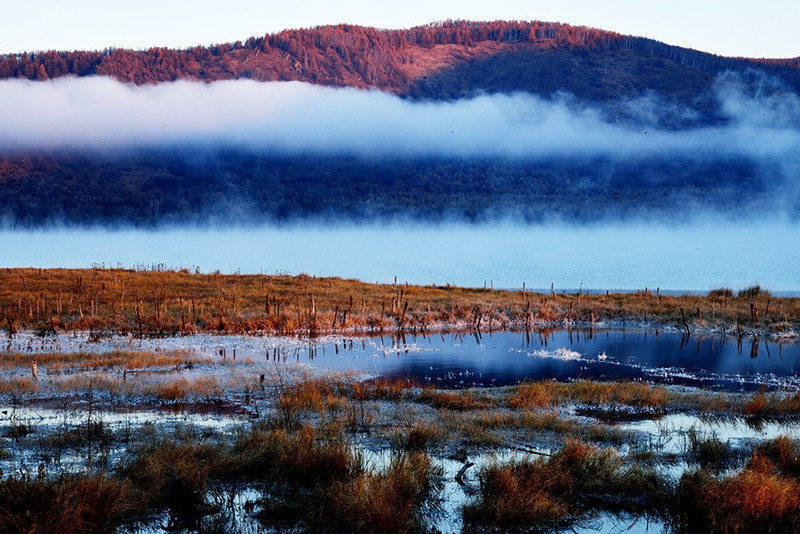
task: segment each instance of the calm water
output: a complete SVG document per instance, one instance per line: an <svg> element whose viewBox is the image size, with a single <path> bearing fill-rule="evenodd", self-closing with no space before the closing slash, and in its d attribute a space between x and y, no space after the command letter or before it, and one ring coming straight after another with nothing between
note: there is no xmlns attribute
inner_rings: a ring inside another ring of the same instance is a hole
<svg viewBox="0 0 800 534"><path fill-rule="evenodd" d="M328 336L314 339L289 337L217 336L207 334L155 339L116 337L90 342L87 333L38 338L31 333L19 334L3 349L24 352L138 350L189 350L213 358L250 358L257 367L270 368L277 364L312 366L320 370L349 371L356 374L411 379L419 383L451 388L510 385L526 380L554 379L563 381L582 378L600 380L635 380L731 391L752 391L764 386L771 390L800 391L800 344L736 338L732 336L683 337L680 333L654 333L642 330L630 331L604 331L507 332L475 334L438 333L430 336L417 335L370 337Z"/></svg>
<svg viewBox="0 0 800 534"><path fill-rule="evenodd" d="M135 267L160 266L198 268L203 272L283 273L356 278L370 282L399 282L480 287L519 288L525 282L529 288L580 288L601 290L654 288L701 291L726 286L736 290L758 283L776 292L800 291L800 224L761 222L757 223L668 225L636 223L581 226L493 224L477 225L449 224L440 225L406 224L339 226L310 225L221 229L124 230L0 231L0 267L89 267L93 265Z"/></svg>
<svg viewBox="0 0 800 534"><path fill-rule="evenodd" d="M290 351L283 356L323 368L364 371L391 378L408 378L445 387L493 386L515 384L525 380L554 379L639 380L733 391L751 391L760 388L797 390L800 386L800 345L743 339L741 343L733 336L684 337L678 333L622 332L557 331L549 333L500 333L477 335L440 334L427 337L417 336L347 339L337 342L310 342L307 347Z"/></svg>

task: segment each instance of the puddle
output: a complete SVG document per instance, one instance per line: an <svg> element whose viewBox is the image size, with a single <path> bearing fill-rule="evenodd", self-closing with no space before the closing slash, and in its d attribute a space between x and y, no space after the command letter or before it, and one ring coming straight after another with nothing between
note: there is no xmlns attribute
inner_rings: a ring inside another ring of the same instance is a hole
<svg viewBox="0 0 800 534"><path fill-rule="evenodd" d="M685 453L688 433L693 430L700 437L708 439L716 437L722 442L735 446L745 445L751 443L772 440L780 436L786 436L795 440L800 439L800 423L794 422L789 423L769 421L761 422L757 425L749 424L741 419L708 419L685 414L670 414L655 420L644 420L620 424L619 428L623 430L643 433L650 436L652 443L657 443L660 450L666 453Z"/></svg>

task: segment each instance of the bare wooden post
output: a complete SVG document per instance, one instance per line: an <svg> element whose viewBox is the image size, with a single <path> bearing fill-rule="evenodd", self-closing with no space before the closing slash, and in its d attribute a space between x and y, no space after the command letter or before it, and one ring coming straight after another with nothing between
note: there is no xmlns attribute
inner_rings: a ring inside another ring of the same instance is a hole
<svg viewBox="0 0 800 534"><path fill-rule="evenodd" d="M38 366L37 361L35 358L32 362L31 366L32 374L34 380L38 380Z"/></svg>
<svg viewBox="0 0 800 534"><path fill-rule="evenodd" d="M753 324L757 325L758 323L758 313L757 308L754 303L750 303L751 316L753 323Z"/></svg>
<svg viewBox="0 0 800 534"><path fill-rule="evenodd" d="M135 309L138 327L139 335L139 337L142 337L142 321L140 309L141 305L141 300Z"/></svg>

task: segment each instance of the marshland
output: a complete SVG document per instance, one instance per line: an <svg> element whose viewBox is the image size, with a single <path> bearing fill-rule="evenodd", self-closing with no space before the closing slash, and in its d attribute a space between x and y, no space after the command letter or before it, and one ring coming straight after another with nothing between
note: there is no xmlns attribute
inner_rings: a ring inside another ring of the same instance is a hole
<svg viewBox="0 0 800 534"><path fill-rule="evenodd" d="M209 532L344 531L440 532L529 531L624 532L793 532L799 527L800 402L795 337L800 328L800 301L756 286L737 290L721 288L702 294L669 295L657 287L627 293L457 287L380 284L305 275L225 275L184 270L60 269L6 269L0 272L3 336L0 381L2 424L0 523L5 531Z"/></svg>

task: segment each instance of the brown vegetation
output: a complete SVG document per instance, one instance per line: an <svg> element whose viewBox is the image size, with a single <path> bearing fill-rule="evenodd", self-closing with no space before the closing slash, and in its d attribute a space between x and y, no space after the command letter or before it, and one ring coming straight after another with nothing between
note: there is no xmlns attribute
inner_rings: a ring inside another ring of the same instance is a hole
<svg viewBox="0 0 800 534"><path fill-rule="evenodd" d="M64 330L110 331L137 335L186 334L194 332L280 334L296 333L313 334L335 331L380 332L422 331L453 327L481 330L521 328L550 328L632 322L707 331L724 329L740 336L750 332L790 334L797 329L800 318L800 298L776 298L765 291L742 290L737 296L718 290L702 295L667 296L648 290L623 294L550 293L542 294L520 291L393 284L369 284L353 280L309 276L193 274L187 271L137 271L114 269L69 270L7 269L0 271L0 323L10 336L21 328L35 329L41 335ZM684 310L696 310L688 318Z"/></svg>
<svg viewBox="0 0 800 534"><path fill-rule="evenodd" d="M130 484L100 475L82 476L64 476L54 480L24 476L4 478L0 483L0 531L11 533L57 532L67 534L91 532L98 533L116 532L116 528L126 516L135 510L135 501L132 497Z"/></svg>
<svg viewBox="0 0 800 534"><path fill-rule="evenodd" d="M489 465L480 472L480 498L464 508L465 523L474 529L479 526L508 530L534 526L555 529L569 526L585 513L587 500L614 503L620 509L639 509L654 508L667 492L664 482L656 473L637 466L628 466L610 449L603 450L577 442L571 441L549 459L526 460L504 464Z"/></svg>
<svg viewBox="0 0 800 534"><path fill-rule="evenodd" d="M72 428L65 424L50 435L20 419L7 433L17 443L28 443L53 464L41 467L38 476L16 475L0 480L0 531L114 531L121 525L167 518L169 529L205 531L223 516L229 493L245 487L257 492L250 517L271 529L304 532L427 532L426 517L434 508L444 475L429 454L465 462L490 450L530 453L512 461L491 463L477 470L477 480L468 476L469 499L463 510L466 531L538 531L579 526L598 512L654 515L678 532L793 532L800 516L800 446L784 436L748 450L690 431L687 451L667 454L617 425L570 415L563 408L576 405L642 410L649 414L718 408L714 415L745 414L747 405L758 404L760 416L769 417L772 407L782 416L787 413L790 394L754 394L702 393L721 400L701 402L701 393L677 391L639 383L538 382L507 388L460 391L425 390L402 381L356 381L343 376L309 378L277 372L257 387L219 378L192 385L180 374L173 387L197 390L185 394L200 399L216 388L253 392L250 401L266 407L259 417L226 433L178 427L164 433L152 423L115 433L99 414ZM65 476L60 459L67 452L96 451L104 462L89 462L85 474ZM658 462L677 458L704 468L686 473L679 482L659 473ZM384 451L383 461L365 460L364 450ZM154 388L148 395L165 397Z"/></svg>

